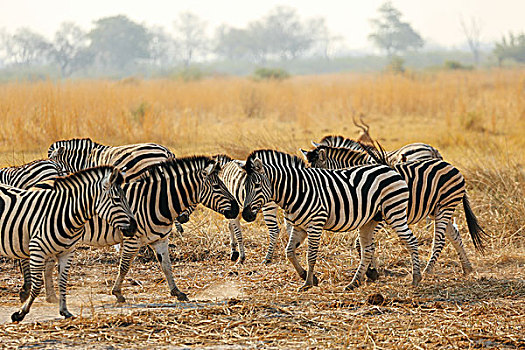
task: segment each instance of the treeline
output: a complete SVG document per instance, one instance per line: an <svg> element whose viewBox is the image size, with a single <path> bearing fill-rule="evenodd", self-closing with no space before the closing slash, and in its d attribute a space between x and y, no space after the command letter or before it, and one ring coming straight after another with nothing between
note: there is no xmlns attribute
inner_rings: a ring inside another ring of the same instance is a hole
<svg viewBox="0 0 525 350"><path fill-rule="evenodd" d="M174 74L200 74L199 68L211 72L234 74L249 74L259 67L281 67L295 74L320 73L355 70L377 70L389 65L403 71L403 64L415 68L438 66L453 69L471 68L479 64L479 43L473 52L475 61L458 51L429 51L417 52L424 44L423 38L407 22L402 21L402 14L387 1L378 9L378 17L371 20L373 29L369 36L370 41L384 53L386 57L374 56L334 54L335 47L342 43L342 38L330 32L324 18L302 19L294 8L278 6L265 15L242 28L221 25L211 36L206 32L206 22L194 14L187 12L179 14L170 30L162 27L151 27L135 22L123 15L102 18L93 22L93 26L88 32L71 22L62 23L52 38L47 38L27 28L21 28L12 33L0 29L0 80L7 80L15 78L120 77L132 75L155 76L166 76ZM493 52L486 56L485 64L501 65L509 63L525 63L525 34L510 34L496 44ZM197 64L198 69L191 69Z"/></svg>
<svg viewBox="0 0 525 350"><path fill-rule="evenodd" d="M295 9L287 7L277 7L260 19L252 22L244 28L236 28L224 25L217 29L211 38L206 33L206 22L191 13L181 13L174 22L173 30L169 31L162 27L151 27L135 22L123 15L103 18L96 20L91 30L85 31L72 22L62 23L51 40L27 28L22 28L13 33L0 32L0 67L7 68L48 67L56 68L62 77L77 75L97 76L106 75L119 75L156 69L166 69L178 66L186 67L197 61L224 60L248 62L263 66L267 61L286 60L309 57L329 57L331 50L331 46L338 38L329 32L324 19L320 18L303 20L298 15Z"/></svg>

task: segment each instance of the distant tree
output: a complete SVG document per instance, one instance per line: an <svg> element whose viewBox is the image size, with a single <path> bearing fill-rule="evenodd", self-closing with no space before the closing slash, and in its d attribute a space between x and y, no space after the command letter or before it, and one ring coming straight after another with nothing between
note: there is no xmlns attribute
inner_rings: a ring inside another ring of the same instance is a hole
<svg viewBox="0 0 525 350"><path fill-rule="evenodd" d="M173 23L176 31L176 37L175 37L179 49L182 54L185 67L188 67L197 54L205 54L207 49L207 38L205 32L206 22L202 20L195 14L188 12L179 14L179 18Z"/></svg>
<svg viewBox="0 0 525 350"><path fill-rule="evenodd" d="M311 20L307 23L307 31L311 34L313 41L313 49L316 53L321 55L324 59L329 59L333 52L334 46L342 40L342 36L331 34L326 24L326 20L323 18L319 18Z"/></svg>
<svg viewBox="0 0 525 350"><path fill-rule="evenodd" d="M521 63L525 63L525 33L517 34L509 33L508 38L504 36L500 42L496 43L493 53L497 57L500 67L504 59L510 59Z"/></svg>
<svg viewBox="0 0 525 350"><path fill-rule="evenodd" d="M243 60L248 58L251 50L249 49L252 39L248 30L235 28L223 25L217 29L215 37L215 44L214 52L220 57L232 60Z"/></svg>
<svg viewBox="0 0 525 350"><path fill-rule="evenodd" d="M478 66L480 61L480 49L481 27L480 22L476 18L472 17L469 24L465 23L463 19L460 20L460 24L470 50L473 56L475 65Z"/></svg>
<svg viewBox="0 0 525 350"><path fill-rule="evenodd" d="M380 17L372 20L373 32L369 35L369 39L379 48L385 51L389 58L406 51L410 49L417 49L423 46L424 42L420 35L414 30L410 24L401 20L402 15L400 11L393 7L390 1L383 4L378 10Z"/></svg>
<svg viewBox="0 0 525 350"><path fill-rule="evenodd" d="M63 22L55 34L51 52L53 60L57 63L60 68L62 78L70 75L75 68L79 68L82 63L83 57L79 57L86 54L85 53L88 44L88 40L85 32L83 32L81 28L72 22Z"/></svg>
<svg viewBox="0 0 525 350"><path fill-rule="evenodd" d="M309 25L302 22L297 13L296 9L284 6L278 6L262 19L263 26L271 53L282 59L293 59L312 48L314 33L309 32Z"/></svg>
<svg viewBox="0 0 525 350"><path fill-rule="evenodd" d="M173 65L177 58L176 49L176 44L175 40L164 28L160 27L154 27L149 29L150 39L150 44L149 49L151 61L155 66L162 67Z"/></svg>
<svg viewBox="0 0 525 350"><path fill-rule="evenodd" d="M6 39L6 44L5 51L9 61L14 64L27 65L36 65L48 63L51 50L51 44L41 35L27 28L19 28L12 37Z"/></svg>
<svg viewBox="0 0 525 350"><path fill-rule="evenodd" d="M149 53L150 37L146 28L122 15L99 19L94 22L95 26L87 35L90 40L89 51L98 64L115 69L121 69L139 60L149 59Z"/></svg>

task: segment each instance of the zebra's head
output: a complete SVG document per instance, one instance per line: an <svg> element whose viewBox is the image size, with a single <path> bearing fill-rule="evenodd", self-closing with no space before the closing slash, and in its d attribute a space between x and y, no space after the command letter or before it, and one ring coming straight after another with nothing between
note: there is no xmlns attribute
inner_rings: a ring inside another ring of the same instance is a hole
<svg viewBox="0 0 525 350"><path fill-rule="evenodd" d="M123 176L117 168L107 166L109 167L103 167L109 169L101 182L101 189L96 199L95 208L95 212L98 216L107 221L112 226L118 229L120 229L125 237L133 237L137 229L137 224L126 197L122 189Z"/></svg>
<svg viewBox="0 0 525 350"><path fill-rule="evenodd" d="M327 168L327 159L326 150L325 146L318 146L318 147L312 150L308 151L301 149L300 150L303 155L311 167L318 168Z"/></svg>
<svg viewBox="0 0 525 350"><path fill-rule="evenodd" d="M214 161L212 161L203 169L202 169L199 175L202 181L202 184L199 196L199 200L202 204L211 209L224 215L228 219L233 219L237 217L239 213L239 206L236 200L219 177L220 165Z"/></svg>
<svg viewBox="0 0 525 350"><path fill-rule="evenodd" d="M265 171L263 163L259 158L255 157L256 158L248 159L244 167L247 174L245 185L245 200L242 215L243 219L250 223L255 220L257 214L263 205L271 201L272 195L272 189L270 181Z"/></svg>

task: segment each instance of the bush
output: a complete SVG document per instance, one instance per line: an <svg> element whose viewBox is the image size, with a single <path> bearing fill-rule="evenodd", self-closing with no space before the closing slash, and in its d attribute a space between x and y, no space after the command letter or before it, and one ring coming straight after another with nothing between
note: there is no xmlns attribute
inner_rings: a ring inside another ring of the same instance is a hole
<svg viewBox="0 0 525 350"><path fill-rule="evenodd" d="M444 62L444 65L445 69L450 70L472 70L473 68L473 66L469 65L464 65L457 61L452 60L448 60Z"/></svg>
<svg viewBox="0 0 525 350"><path fill-rule="evenodd" d="M173 76L176 79L181 79L187 82L188 81L197 81L202 79L206 74L200 69L196 67L188 67L176 72Z"/></svg>
<svg viewBox="0 0 525 350"><path fill-rule="evenodd" d="M286 71L280 68L259 68L255 70L254 74L254 78L257 80L270 80L268 79L277 80L282 80L286 79L290 77L290 74Z"/></svg>
<svg viewBox="0 0 525 350"><path fill-rule="evenodd" d="M405 71L404 63L405 63L404 59L403 59L400 57L395 56L393 57L392 57L388 66L387 67L387 71L389 71L395 73L404 73Z"/></svg>

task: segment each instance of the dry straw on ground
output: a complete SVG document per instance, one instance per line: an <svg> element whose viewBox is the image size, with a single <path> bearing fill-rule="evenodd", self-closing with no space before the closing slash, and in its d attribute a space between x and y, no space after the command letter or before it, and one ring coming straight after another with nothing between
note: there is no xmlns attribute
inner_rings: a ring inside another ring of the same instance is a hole
<svg viewBox="0 0 525 350"><path fill-rule="evenodd" d="M186 226L184 233L171 236L171 252L177 284L193 299L188 303L179 303L170 297L158 265L146 250L138 257L124 286L129 303L120 306L108 295L117 269L117 255L111 250L79 249L72 273L69 293L75 320L61 320L57 309L39 298L24 324L0 324L0 337L3 347L47 348L152 348L330 348L525 348L525 222L524 218L525 72L496 70L488 72L461 72L396 75L349 75L295 78L282 82L255 82L239 78L220 78L186 83L175 81L92 81L1 84L0 89L0 162L13 165L44 155L48 144L59 138L87 136L108 144L150 141L166 144L179 155L226 152L241 158L254 148L271 147L294 153L327 133L357 136L351 121L351 111L364 111L372 133L388 149L419 140L438 147L446 159L457 165L466 177L473 209L491 237L484 257L473 250L461 209L455 216L476 272L464 278L455 251L447 244L432 276L426 276L419 289L410 288L408 253L392 233L381 232L376 239L381 279L352 292L342 292L358 262L352 246L355 233L324 233L317 270L321 286L303 294L295 291L302 284L281 251L287 240L283 231L273 265L261 265L267 240L264 223L244 224L248 262L238 267L228 260L227 222L218 215L200 209ZM3 322L18 308L17 289L21 281L10 260L0 261L0 317ZM422 244L421 260L428 259L432 241L430 229L418 224L414 229Z"/></svg>

